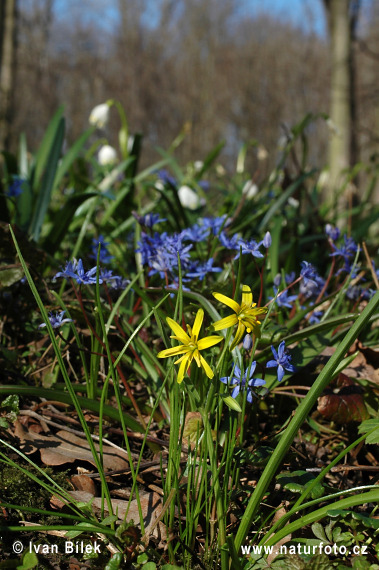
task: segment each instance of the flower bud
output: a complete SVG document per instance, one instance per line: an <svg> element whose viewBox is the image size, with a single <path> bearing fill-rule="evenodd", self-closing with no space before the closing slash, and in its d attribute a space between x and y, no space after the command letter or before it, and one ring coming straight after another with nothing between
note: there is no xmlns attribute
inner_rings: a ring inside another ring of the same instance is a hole
<svg viewBox="0 0 379 570"><path fill-rule="evenodd" d="M250 350L252 347L253 343L252 338L250 334L246 334L243 343L243 348L246 350Z"/></svg>

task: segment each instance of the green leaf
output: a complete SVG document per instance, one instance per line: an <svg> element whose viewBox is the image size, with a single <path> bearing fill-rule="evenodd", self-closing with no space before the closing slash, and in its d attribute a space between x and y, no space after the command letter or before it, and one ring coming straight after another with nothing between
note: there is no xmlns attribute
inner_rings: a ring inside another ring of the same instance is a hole
<svg viewBox="0 0 379 570"><path fill-rule="evenodd" d="M301 493L314 481L315 477L313 474L303 470L300 470L289 473L280 473L277 478L284 489L288 489L290 491L294 493ZM313 500L322 497L324 494L324 488L322 484L318 483L312 490L310 494Z"/></svg>
<svg viewBox="0 0 379 570"><path fill-rule="evenodd" d="M105 570L118 570L120 567L123 561L123 557L122 553L118 552L113 555L111 559L105 567Z"/></svg>
<svg viewBox="0 0 379 570"><path fill-rule="evenodd" d="M2 409L6 407L11 409L9 410L17 414L19 413L19 397L16 395L12 394L5 398L1 404Z"/></svg>
<svg viewBox="0 0 379 570"><path fill-rule="evenodd" d="M371 444L379 444L379 418L374 418L363 421L358 428L358 433L363 434L368 432L373 429L375 430L366 437L366 443Z"/></svg>
<svg viewBox="0 0 379 570"><path fill-rule="evenodd" d="M23 269L20 267L10 269L6 269L9 265L0 265L0 287L8 287L19 281L24 275Z"/></svg>
<svg viewBox="0 0 379 570"><path fill-rule="evenodd" d="M63 117L64 106L60 106L47 128L44 137L35 157L35 162L31 177L32 186L34 192L39 187L43 174L48 164L49 156L60 124Z"/></svg>
<svg viewBox="0 0 379 570"><path fill-rule="evenodd" d="M79 137L62 158L58 167L56 173L53 184L53 190L57 188L64 176L80 153L84 145L95 129L95 127L92 127L86 131Z"/></svg>
<svg viewBox="0 0 379 570"><path fill-rule="evenodd" d="M314 534L314 535L322 541L324 542L328 542L323 526L320 523L316 522L318 523L314 523L311 527Z"/></svg>
<svg viewBox="0 0 379 570"><path fill-rule="evenodd" d="M105 526L111 525L114 522L118 520L118 517L116 515L112 515L103 519L101 524Z"/></svg>
<svg viewBox="0 0 379 570"><path fill-rule="evenodd" d="M51 195L58 164L60 158L64 137L65 127L65 123L62 117L57 125L57 129L48 156L48 161L42 177L37 199L34 208L33 216L29 232L32 238L36 241L38 241L41 231L43 222L51 199Z"/></svg>
<svg viewBox="0 0 379 570"><path fill-rule="evenodd" d="M48 253L53 254L56 252L67 232L77 210L85 201L99 194L98 192L92 191L87 192L71 196L68 199L65 203L62 209L58 212L54 218L53 225L49 233L43 243L43 247Z"/></svg>
<svg viewBox="0 0 379 570"><path fill-rule="evenodd" d="M231 396L230 395L226 396L222 395L223 402L231 409L240 413L242 412L242 410L240 406L236 400Z"/></svg>
<svg viewBox="0 0 379 570"><path fill-rule="evenodd" d="M38 565L38 558L35 552L26 551L22 559L22 564L18 566L17 565L17 570L30 570L34 568Z"/></svg>

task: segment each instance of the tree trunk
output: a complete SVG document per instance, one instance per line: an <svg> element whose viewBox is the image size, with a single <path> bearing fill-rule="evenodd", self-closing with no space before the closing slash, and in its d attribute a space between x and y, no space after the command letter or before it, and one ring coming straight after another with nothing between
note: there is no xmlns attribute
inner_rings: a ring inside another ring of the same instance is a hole
<svg viewBox="0 0 379 570"><path fill-rule="evenodd" d="M353 54L352 37L356 22L357 14L357 9L350 11L352 7L351 0L323 0L327 11L330 42L331 64L331 100L330 104L331 138L329 148L329 167L330 171L329 186L333 194L338 190L345 179L343 172L353 165L353 159L357 160L356 151L356 145L353 139L355 135L352 130L356 119L355 94L355 69L353 63ZM351 19L354 18L354 26Z"/></svg>
<svg viewBox="0 0 379 570"><path fill-rule="evenodd" d="M16 4L18 0L2 0L1 4L0 23L0 150L4 149L8 151L11 141L11 129L13 105L13 94L15 70L16 36L17 8Z"/></svg>

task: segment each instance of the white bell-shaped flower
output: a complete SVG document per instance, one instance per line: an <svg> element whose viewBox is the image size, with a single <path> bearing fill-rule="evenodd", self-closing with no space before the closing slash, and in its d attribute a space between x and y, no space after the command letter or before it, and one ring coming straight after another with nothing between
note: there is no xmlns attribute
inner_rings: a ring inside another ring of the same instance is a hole
<svg viewBox="0 0 379 570"><path fill-rule="evenodd" d="M111 165L116 163L118 159L116 150L111 146L109 145L105 145L100 148L100 149L98 153L98 160L99 164L103 166L107 165Z"/></svg>
<svg viewBox="0 0 379 570"><path fill-rule="evenodd" d="M109 111L110 107L107 103L103 103L98 105L93 108L90 114L89 119L89 123L99 128L103 128L107 125L109 118Z"/></svg>

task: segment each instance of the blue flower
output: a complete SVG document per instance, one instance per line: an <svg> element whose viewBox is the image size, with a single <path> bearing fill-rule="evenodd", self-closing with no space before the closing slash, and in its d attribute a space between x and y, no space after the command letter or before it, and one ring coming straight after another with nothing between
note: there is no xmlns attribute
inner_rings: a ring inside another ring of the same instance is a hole
<svg viewBox="0 0 379 570"><path fill-rule="evenodd" d="M231 378L227 377L219 378L222 383L234 386L234 388L231 394L232 398L236 398L240 392L246 392L247 396L247 401L251 403L253 400L253 395L255 395L252 388L264 385L265 381L259 378L252 378L256 367L256 363L257 362L253 361L249 369L244 372L243 377L240 369L236 364L234 367Z"/></svg>
<svg viewBox="0 0 379 570"><path fill-rule="evenodd" d="M250 334L246 334L244 338L243 344L243 348L248 351L249 350L252 348L253 344L252 338Z"/></svg>
<svg viewBox="0 0 379 570"><path fill-rule="evenodd" d="M210 229L212 231L213 235L218 235L223 227L225 227L229 224L226 220L226 213L225 215L218 217L205 217L200 220L201 224L206 228Z"/></svg>
<svg viewBox="0 0 379 570"><path fill-rule="evenodd" d="M267 249L268 248L271 246L272 240L271 235L269 231L267 231L262 241L263 246Z"/></svg>
<svg viewBox="0 0 379 570"><path fill-rule="evenodd" d="M344 237L344 245L338 248L337 248L335 244L332 244L335 251L329 255L332 256L342 256L344 260L346 265L349 265L349 261L354 255L357 251L357 245L351 237L347 238L346 234L342 237Z"/></svg>
<svg viewBox="0 0 379 570"><path fill-rule="evenodd" d="M63 277L66 279L72 279L76 280L78 284L96 284L96 276L97 268L96 266L86 272L84 269L83 264L81 259L77 260L79 261L74 260L73 262L69 261L63 271L59 272L54 276L54 280L59 277ZM99 283L102 283L102 279L99 277Z"/></svg>
<svg viewBox="0 0 379 570"><path fill-rule="evenodd" d="M303 278L303 282L306 286L309 282L315 283L315 278L317 274L315 267L310 263L306 261L301 261L302 268L299 275Z"/></svg>
<svg viewBox="0 0 379 570"><path fill-rule="evenodd" d="M279 293L278 297L276 299L276 303L278 307L285 307L291 309L292 309L293 305L293 301L294 303L298 297L298 295L289 295L289 291L287 290L282 291L284 292ZM277 287L273 287L275 296L278 290Z"/></svg>
<svg viewBox="0 0 379 570"><path fill-rule="evenodd" d="M223 230L219 235L219 239L222 246L228 249L235 250L239 249L239 242L241 238L238 234L234 234L230 239L227 235Z"/></svg>
<svg viewBox="0 0 379 570"><path fill-rule="evenodd" d="M109 254L108 249L109 242L105 241L103 236L101 234L99 237L92 240L92 252L89 257L92 259L97 260L99 243L100 247L99 259L100 263L104 263L105 264L110 262L114 257Z"/></svg>
<svg viewBox="0 0 379 570"><path fill-rule="evenodd" d="M260 258L264 258L263 254L259 251L259 248L262 244L262 242L257 243L256 241L252 240L248 242L245 242L241 239L238 244L238 248L239 247L241 246L242 250L242 254L250 254L255 257ZM240 254L240 252L238 252L234 259L238 259Z"/></svg>
<svg viewBox="0 0 379 570"><path fill-rule="evenodd" d="M320 322L320 319L324 313L322 312L324 311L314 311L311 315L309 319L309 324L316 324Z"/></svg>
<svg viewBox="0 0 379 570"><path fill-rule="evenodd" d="M334 227L330 224L326 224L325 228L325 232L328 237L333 241L335 241L339 238L340 234L340 231L338 227Z"/></svg>
<svg viewBox="0 0 379 570"><path fill-rule="evenodd" d="M285 278L286 284L289 284L296 280L295 279L296 275L294 271L293 271L288 274L285 275Z"/></svg>
<svg viewBox="0 0 379 570"><path fill-rule="evenodd" d="M210 233L210 228L197 224L195 224L189 228L184 229L180 234L183 240L187 240L195 242L200 242L205 241L208 237Z"/></svg>
<svg viewBox="0 0 379 570"><path fill-rule="evenodd" d="M284 378L285 370L289 372L294 372L296 371L295 367L291 363L291 356L287 352L285 348L285 341L282 341L279 346L278 353L272 345L271 348L274 356L274 360L270 360L266 365L266 368L277 367L277 377L279 382Z"/></svg>
<svg viewBox="0 0 379 570"><path fill-rule="evenodd" d="M208 191L210 187L210 185L209 181L205 180L200 180L198 183L199 186L201 187L203 191Z"/></svg>
<svg viewBox="0 0 379 570"><path fill-rule="evenodd" d="M57 312L54 316L53 312L50 312L48 317L52 327L55 329L58 328L64 324L73 322L73 320L68 318L63 318L65 314L65 310L59 313ZM47 327L46 323L39 324L39 328Z"/></svg>
<svg viewBox="0 0 379 570"><path fill-rule="evenodd" d="M24 189L24 185L27 181L20 177L14 175L12 183L9 186L7 193L6 193L9 198L14 198L18 197L22 193Z"/></svg>
<svg viewBox="0 0 379 570"><path fill-rule="evenodd" d="M149 213L143 216L139 216L136 212L132 212L133 215L140 225L146 227L150 229L156 224L166 221L166 219L165 218L161 218L159 214L151 213Z"/></svg>
<svg viewBox="0 0 379 570"><path fill-rule="evenodd" d="M304 295L307 299L313 296L318 296L323 288L325 284L325 280L315 272L312 280L308 279L306 283L304 280L300 283L300 293Z"/></svg>
<svg viewBox="0 0 379 570"><path fill-rule="evenodd" d="M186 274L186 277L193 279L194 278L198 278L202 281L206 275L211 272L220 272L223 270L218 267L213 267L214 258L212 258L204 263L199 263L195 262L194 267L189 270Z"/></svg>
<svg viewBox="0 0 379 570"><path fill-rule="evenodd" d="M166 169L162 169L158 171L158 176L160 180L164 183L172 186L176 186L176 179L170 175L170 174Z"/></svg>

